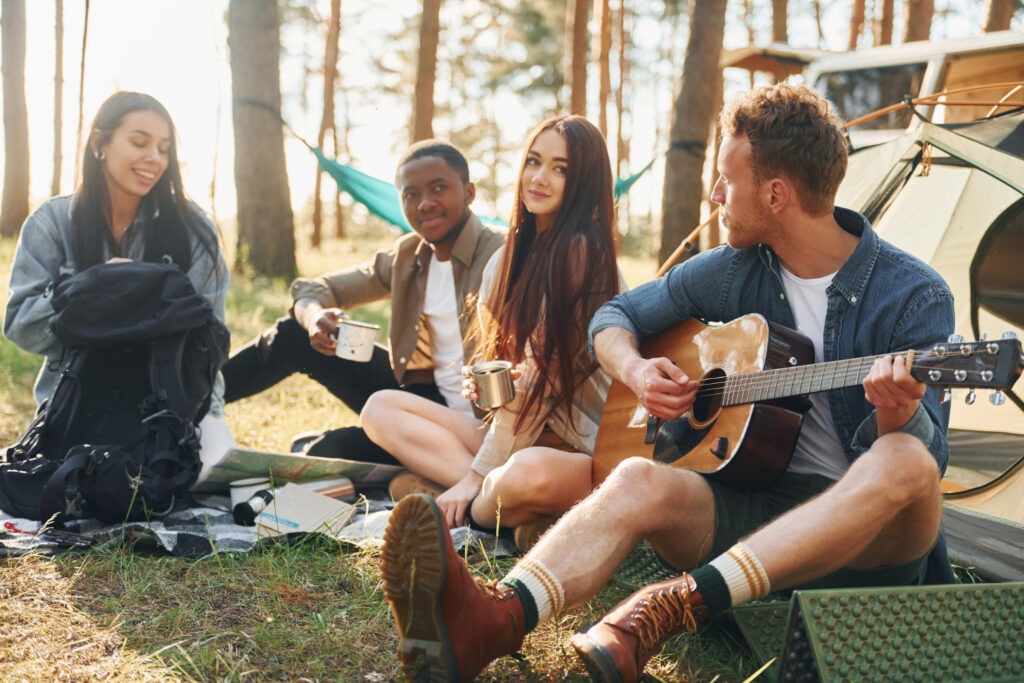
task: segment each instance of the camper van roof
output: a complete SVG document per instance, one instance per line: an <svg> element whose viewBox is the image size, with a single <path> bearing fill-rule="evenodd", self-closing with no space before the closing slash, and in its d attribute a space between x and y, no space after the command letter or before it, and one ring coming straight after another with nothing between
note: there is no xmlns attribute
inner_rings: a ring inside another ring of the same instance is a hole
<svg viewBox="0 0 1024 683"><path fill-rule="evenodd" d="M927 61L931 58L980 52L1006 47L1024 46L1024 32L1016 31L998 31L970 38L941 41L919 41L898 45L867 48L850 52L825 55L810 63L805 74L805 81L813 83L817 75L821 73Z"/></svg>

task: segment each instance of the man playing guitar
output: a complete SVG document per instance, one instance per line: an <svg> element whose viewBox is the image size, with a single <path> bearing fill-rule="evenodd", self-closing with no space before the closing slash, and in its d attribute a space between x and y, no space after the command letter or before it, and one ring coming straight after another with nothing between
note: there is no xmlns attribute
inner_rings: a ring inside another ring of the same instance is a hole
<svg viewBox="0 0 1024 683"><path fill-rule="evenodd" d="M408 585L407 598L391 600L403 640L400 654L410 677L428 671L448 680L471 679L492 659L515 650L535 625L597 593L640 539L646 539L681 576L640 590L571 642L593 677L604 681L636 680L667 637L735 604L788 588L896 585L919 582L932 549L942 561L940 476L948 460L948 406L940 404L939 392L913 379L902 356L878 358L861 384L812 395L792 460L783 475L764 491L745 492L701 473L640 458L624 459L595 492L571 510L493 590L481 591L455 553L429 498L404 499L394 512L385 547L384 583ZM598 311L590 326L592 349L605 371L632 390L651 416L677 419L692 407L698 384L665 357L643 358L639 343L681 321L726 322L751 312L809 336L818 362L932 347L954 331L953 297L946 283L929 266L879 239L864 216L833 204L848 161L843 128L826 101L806 87L779 84L745 93L722 113L718 180L712 194L728 230L728 245L700 254L655 280L613 299ZM438 572L409 571L437 563Z"/></svg>

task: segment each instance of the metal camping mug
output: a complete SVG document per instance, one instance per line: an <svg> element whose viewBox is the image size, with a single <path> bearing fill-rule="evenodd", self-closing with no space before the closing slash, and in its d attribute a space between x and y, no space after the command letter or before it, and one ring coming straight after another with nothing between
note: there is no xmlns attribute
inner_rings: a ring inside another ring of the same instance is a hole
<svg viewBox="0 0 1024 683"><path fill-rule="evenodd" d="M337 343L335 355L345 359L361 362L367 362L372 358L376 336L380 326L374 324L345 319L338 322L337 331L334 338Z"/></svg>
<svg viewBox="0 0 1024 683"><path fill-rule="evenodd" d="M516 396L511 374L512 362L497 360L476 364L471 369L471 375L477 386L478 397L475 401L476 405L485 410L496 409L509 403Z"/></svg>

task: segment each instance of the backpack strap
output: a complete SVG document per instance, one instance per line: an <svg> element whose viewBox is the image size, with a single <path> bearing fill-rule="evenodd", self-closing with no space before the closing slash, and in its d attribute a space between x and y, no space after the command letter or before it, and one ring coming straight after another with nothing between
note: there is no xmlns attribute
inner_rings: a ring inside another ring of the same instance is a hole
<svg viewBox="0 0 1024 683"><path fill-rule="evenodd" d="M146 461L148 469L161 473L160 477L148 483L161 489L157 495L168 494L187 486L198 475L200 464L198 455L199 444L191 414L182 375L182 360L189 330L153 339L150 343L150 381L153 392L152 404L156 411L142 420L149 424L154 434L153 453Z"/></svg>
<svg viewBox="0 0 1024 683"><path fill-rule="evenodd" d="M69 450L63 462L50 478L44 487L39 501L40 520L45 521L57 514L58 523L64 518L77 518L82 516L82 497L79 488L79 480L83 472L87 470L93 451L90 446L76 446Z"/></svg>
<svg viewBox="0 0 1024 683"><path fill-rule="evenodd" d="M182 377L182 361L185 345L189 332L183 331L153 339L150 343L150 384L154 393L154 402L157 407L171 410L183 421L190 419L187 397Z"/></svg>

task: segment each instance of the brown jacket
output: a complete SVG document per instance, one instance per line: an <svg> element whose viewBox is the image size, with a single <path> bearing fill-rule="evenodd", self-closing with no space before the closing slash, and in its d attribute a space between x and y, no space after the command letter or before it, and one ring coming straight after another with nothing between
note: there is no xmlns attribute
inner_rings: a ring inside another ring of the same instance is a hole
<svg viewBox="0 0 1024 683"><path fill-rule="evenodd" d="M423 311L428 267L432 253L430 246L418 235L414 233L400 237L391 249L379 251L366 263L313 278L298 278L291 285L291 294L294 302L307 297L316 300L325 308L347 308L390 297L391 301L391 317L388 344L392 369L399 384L430 383L434 381L427 328L420 320ZM471 214L466 225L456 240L451 256L461 332L464 338L468 327L475 322L475 309L463 306L468 296L478 293L484 268L490 256L504 243L505 232L481 224L475 215ZM473 358L472 348L464 349L464 360Z"/></svg>

